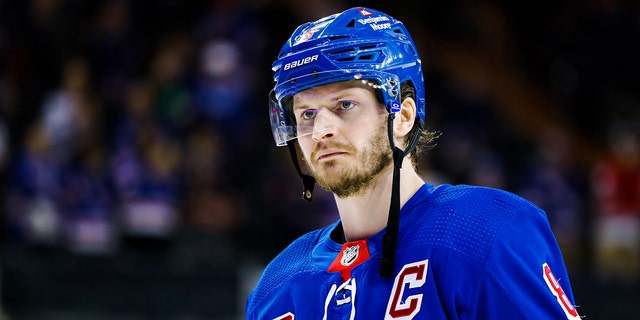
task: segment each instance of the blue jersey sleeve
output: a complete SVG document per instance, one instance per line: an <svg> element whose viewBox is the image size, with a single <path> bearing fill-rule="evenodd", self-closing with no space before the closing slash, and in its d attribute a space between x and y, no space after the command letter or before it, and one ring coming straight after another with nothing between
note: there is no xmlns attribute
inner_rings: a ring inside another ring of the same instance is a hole
<svg viewBox="0 0 640 320"><path fill-rule="evenodd" d="M481 319L580 319L574 304L574 299L562 255L544 213L532 204L525 204L517 213L506 220L498 232L483 270L483 276L478 288L474 318Z"/></svg>

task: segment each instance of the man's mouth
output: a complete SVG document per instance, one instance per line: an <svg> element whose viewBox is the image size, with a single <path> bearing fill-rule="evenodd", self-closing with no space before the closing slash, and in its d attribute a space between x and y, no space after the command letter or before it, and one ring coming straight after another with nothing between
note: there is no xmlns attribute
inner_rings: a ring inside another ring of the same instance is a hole
<svg viewBox="0 0 640 320"><path fill-rule="evenodd" d="M342 155L346 154L346 152L338 151L334 151L336 152L329 152L320 154L317 159L318 161L331 159Z"/></svg>

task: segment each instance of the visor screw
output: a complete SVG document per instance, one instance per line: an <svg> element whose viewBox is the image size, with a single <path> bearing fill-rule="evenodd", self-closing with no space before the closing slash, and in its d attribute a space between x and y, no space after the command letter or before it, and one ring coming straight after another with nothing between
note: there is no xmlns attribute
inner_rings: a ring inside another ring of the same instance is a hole
<svg viewBox="0 0 640 320"><path fill-rule="evenodd" d="M314 70L312 73L312 77L315 78L319 77L318 76L318 71Z"/></svg>

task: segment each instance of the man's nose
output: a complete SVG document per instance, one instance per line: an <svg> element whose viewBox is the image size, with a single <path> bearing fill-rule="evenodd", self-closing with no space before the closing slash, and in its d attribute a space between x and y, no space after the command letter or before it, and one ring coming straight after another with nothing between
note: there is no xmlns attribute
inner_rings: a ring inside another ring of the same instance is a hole
<svg viewBox="0 0 640 320"><path fill-rule="evenodd" d="M337 125L337 117L330 112L325 110L318 113L315 118L313 130L312 135L313 140L318 141L332 137L333 137L336 132Z"/></svg>

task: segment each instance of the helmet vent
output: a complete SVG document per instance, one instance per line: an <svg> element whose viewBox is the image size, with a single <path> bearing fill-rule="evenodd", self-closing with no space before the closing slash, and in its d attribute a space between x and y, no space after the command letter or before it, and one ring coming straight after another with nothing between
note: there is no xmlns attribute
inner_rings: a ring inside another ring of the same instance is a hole
<svg viewBox="0 0 640 320"><path fill-rule="evenodd" d="M355 19L353 19L344 27L350 28L354 28L355 26Z"/></svg>
<svg viewBox="0 0 640 320"><path fill-rule="evenodd" d="M351 36L346 36L342 35L344 36L330 36L327 38L331 41L338 40L346 38L348 38Z"/></svg>
<svg viewBox="0 0 640 320"><path fill-rule="evenodd" d="M380 62L380 60L384 58L384 53L378 48L380 44L368 44L364 45L353 47L337 49L337 50L329 52L329 54L335 61L342 62Z"/></svg>

